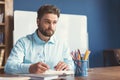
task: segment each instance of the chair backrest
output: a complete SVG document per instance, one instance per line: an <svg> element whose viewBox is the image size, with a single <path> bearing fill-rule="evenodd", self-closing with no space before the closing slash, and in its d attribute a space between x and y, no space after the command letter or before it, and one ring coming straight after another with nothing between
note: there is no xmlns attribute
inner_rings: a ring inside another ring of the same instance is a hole
<svg viewBox="0 0 120 80"><path fill-rule="evenodd" d="M119 65L120 63L120 49L114 49L113 52L114 50L114 55L116 60Z"/></svg>

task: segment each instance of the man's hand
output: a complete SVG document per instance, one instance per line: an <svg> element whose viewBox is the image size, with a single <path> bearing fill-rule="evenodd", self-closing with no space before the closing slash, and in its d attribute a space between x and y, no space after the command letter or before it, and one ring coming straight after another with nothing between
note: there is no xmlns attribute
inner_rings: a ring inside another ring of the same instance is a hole
<svg viewBox="0 0 120 80"><path fill-rule="evenodd" d="M37 74L42 73L49 69L49 66L46 64L41 62L37 62L39 63L32 64L29 69L30 74L31 73L33 73Z"/></svg>
<svg viewBox="0 0 120 80"><path fill-rule="evenodd" d="M60 62L54 67L56 71L58 71L69 70L69 66L64 62Z"/></svg>

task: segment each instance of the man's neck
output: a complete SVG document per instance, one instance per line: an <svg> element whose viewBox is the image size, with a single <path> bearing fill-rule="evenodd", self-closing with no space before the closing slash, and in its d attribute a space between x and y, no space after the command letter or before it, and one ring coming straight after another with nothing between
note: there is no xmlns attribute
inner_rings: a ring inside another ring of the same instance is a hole
<svg viewBox="0 0 120 80"><path fill-rule="evenodd" d="M47 37L42 34L41 33L38 29L37 32L37 33L40 39L46 42L51 38L49 37Z"/></svg>

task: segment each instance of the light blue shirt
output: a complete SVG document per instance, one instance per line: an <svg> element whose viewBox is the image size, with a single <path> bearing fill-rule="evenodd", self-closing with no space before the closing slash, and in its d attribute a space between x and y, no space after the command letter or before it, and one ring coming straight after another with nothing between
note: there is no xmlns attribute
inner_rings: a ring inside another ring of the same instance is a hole
<svg viewBox="0 0 120 80"><path fill-rule="evenodd" d="M67 44L62 41L61 42L56 39L55 36L52 36L48 42L46 42L40 39L37 34L37 29L36 32L30 35L26 35L28 36L22 38L18 40L11 51L10 56L8 58L7 62L5 66L5 72L10 74L23 73L29 73L29 68L31 64L39 62L43 62L49 65L51 69L54 69L54 67L59 61L63 61L69 65L70 69L72 69L73 71L74 67L73 62L71 56L70 57L70 52L68 47Z"/></svg>

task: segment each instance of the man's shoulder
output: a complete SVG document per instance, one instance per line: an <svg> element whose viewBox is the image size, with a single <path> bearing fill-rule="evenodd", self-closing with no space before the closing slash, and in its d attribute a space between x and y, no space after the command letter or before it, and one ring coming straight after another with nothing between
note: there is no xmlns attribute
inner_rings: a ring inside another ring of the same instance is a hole
<svg viewBox="0 0 120 80"><path fill-rule="evenodd" d="M20 38L19 38L17 42L25 42L23 43L27 42L28 43L29 41L30 43L33 38L33 35L35 34L29 34L25 36L24 36Z"/></svg>

